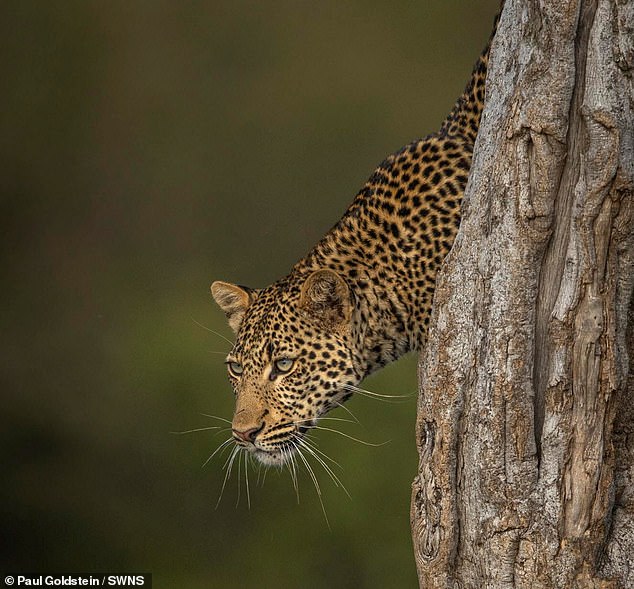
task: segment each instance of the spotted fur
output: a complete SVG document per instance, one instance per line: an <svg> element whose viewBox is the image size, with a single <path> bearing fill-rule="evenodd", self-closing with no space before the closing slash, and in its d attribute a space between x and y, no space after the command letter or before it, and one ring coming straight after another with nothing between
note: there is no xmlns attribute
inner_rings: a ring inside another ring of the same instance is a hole
<svg viewBox="0 0 634 589"><path fill-rule="evenodd" d="M344 402L365 376L410 351L422 349L431 311L436 273L450 249L459 226L461 201L467 180L484 100L488 46L475 66L470 82L438 132L410 144L381 162L341 219L305 257L296 263L289 274L261 291L217 281L212 286L212 293L237 336L227 361L236 402L232 426L235 442L249 450L264 464L281 464L296 447L303 434L328 411Z"/></svg>

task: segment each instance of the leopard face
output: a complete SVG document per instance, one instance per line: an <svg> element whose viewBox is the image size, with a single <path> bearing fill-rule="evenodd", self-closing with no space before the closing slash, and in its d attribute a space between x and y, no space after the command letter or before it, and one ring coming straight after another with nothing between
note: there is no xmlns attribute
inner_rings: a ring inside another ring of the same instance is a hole
<svg viewBox="0 0 634 589"><path fill-rule="evenodd" d="M233 439L264 464L281 466L297 447L305 434L325 413L344 402L351 394L350 387L359 383L361 377L353 349L354 332L353 303L348 286L338 274L329 270L319 270L306 277L289 277L263 290L256 290L221 282L212 284L212 294L225 313L236 335L235 343L226 360L229 377L236 399L232 427Z"/></svg>

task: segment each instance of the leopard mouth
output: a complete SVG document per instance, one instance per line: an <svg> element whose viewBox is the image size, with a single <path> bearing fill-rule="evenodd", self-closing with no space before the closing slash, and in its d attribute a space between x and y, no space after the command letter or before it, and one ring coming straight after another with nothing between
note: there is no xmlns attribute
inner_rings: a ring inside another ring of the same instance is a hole
<svg viewBox="0 0 634 589"><path fill-rule="evenodd" d="M312 423L295 426L294 430L282 439L276 440L275 446L269 449L262 447L262 443L257 440L253 443L243 447L257 460L266 466L276 466L281 467L290 462L300 446L304 435L317 423Z"/></svg>

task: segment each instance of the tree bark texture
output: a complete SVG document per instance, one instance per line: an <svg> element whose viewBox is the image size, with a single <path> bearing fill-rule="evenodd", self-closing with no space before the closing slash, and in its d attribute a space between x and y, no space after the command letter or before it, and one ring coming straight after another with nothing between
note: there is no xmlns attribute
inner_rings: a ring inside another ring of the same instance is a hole
<svg viewBox="0 0 634 589"><path fill-rule="evenodd" d="M492 49L487 85L487 99L466 194L461 230L437 282L434 315L419 367L420 384L416 438L420 456L419 471L413 483L411 517L414 548L421 588L634 588L634 381L628 373L628 358L634 358L633 309L629 312L634 274L634 0L507 0Z"/></svg>

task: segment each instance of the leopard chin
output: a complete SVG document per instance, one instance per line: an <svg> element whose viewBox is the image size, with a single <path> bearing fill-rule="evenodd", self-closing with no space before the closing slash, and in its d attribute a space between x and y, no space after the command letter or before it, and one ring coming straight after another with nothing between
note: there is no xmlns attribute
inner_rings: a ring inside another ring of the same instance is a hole
<svg viewBox="0 0 634 589"><path fill-rule="evenodd" d="M282 467L288 459L289 455L295 451L289 449L289 450L284 453L279 450L268 451L253 447L247 448L247 449L257 461L266 466L273 466Z"/></svg>

